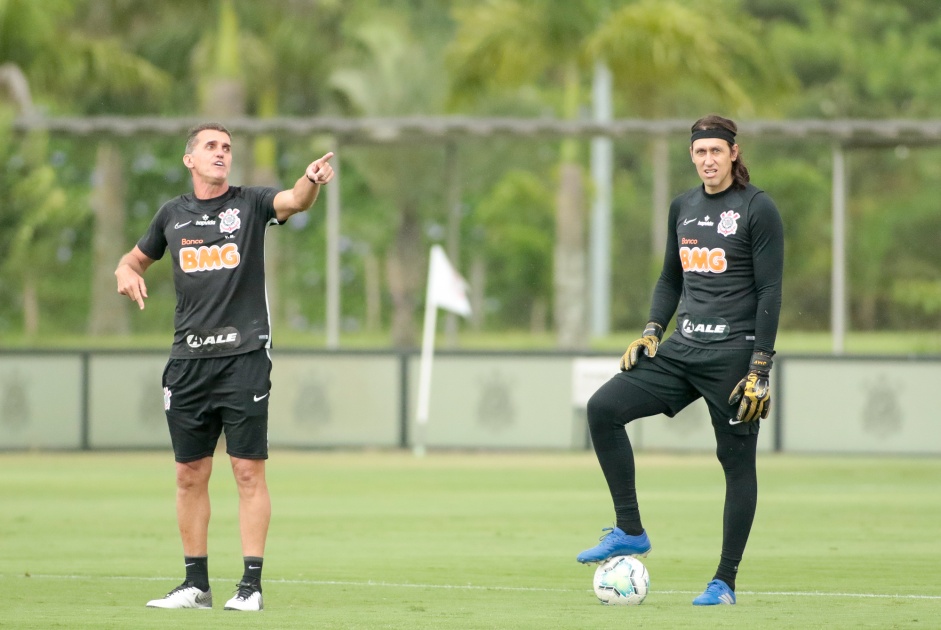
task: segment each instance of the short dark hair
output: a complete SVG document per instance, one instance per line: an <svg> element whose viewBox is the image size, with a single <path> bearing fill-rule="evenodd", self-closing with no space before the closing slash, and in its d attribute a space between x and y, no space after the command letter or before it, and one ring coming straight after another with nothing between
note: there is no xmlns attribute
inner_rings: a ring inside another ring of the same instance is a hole
<svg viewBox="0 0 941 630"><path fill-rule="evenodd" d="M220 123L214 122L205 122L197 125L191 128L188 134L185 149L185 154L191 154L195 147L196 138L201 131L208 130L214 130L222 132L229 136L231 141L231 134L227 128Z"/></svg>
<svg viewBox="0 0 941 630"><path fill-rule="evenodd" d="M715 114L711 114L701 118L694 123L691 128L692 133L699 131L718 129L724 130L729 133L734 137L738 131L736 123L730 119ZM739 147L738 155L735 161L732 165L733 187L740 188L745 188L750 180L750 174L744 162L741 147ZM729 142L730 150L734 143Z"/></svg>

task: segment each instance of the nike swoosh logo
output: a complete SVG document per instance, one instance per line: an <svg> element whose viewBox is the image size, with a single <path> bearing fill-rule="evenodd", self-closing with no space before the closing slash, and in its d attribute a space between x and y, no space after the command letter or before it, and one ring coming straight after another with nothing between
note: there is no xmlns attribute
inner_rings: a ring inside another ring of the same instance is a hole
<svg viewBox="0 0 941 630"><path fill-rule="evenodd" d="M267 393L261 396L253 396L254 403L262 400L268 396L269 394Z"/></svg>
<svg viewBox="0 0 941 630"><path fill-rule="evenodd" d="M729 419L729 424L735 426L733 425L737 425L743 423L743 421L738 421L731 419Z"/></svg>
<svg viewBox="0 0 941 630"><path fill-rule="evenodd" d="M187 223L176 223L174 227L174 229L179 229L188 225L192 222L190 221L185 222Z"/></svg>
<svg viewBox="0 0 941 630"><path fill-rule="evenodd" d="M186 562L185 567L193 566L197 563L187 563Z"/></svg>
<svg viewBox="0 0 941 630"><path fill-rule="evenodd" d="M684 220L683 224L684 226L697 220L698 216L697 218L695 218Z"/></svg>
<svg viewBox="0 0 941 630"><path fill-rule="evenodd" d="M262 568L259 566L249 566L248 569L251 570L256 570Z"/></svg>

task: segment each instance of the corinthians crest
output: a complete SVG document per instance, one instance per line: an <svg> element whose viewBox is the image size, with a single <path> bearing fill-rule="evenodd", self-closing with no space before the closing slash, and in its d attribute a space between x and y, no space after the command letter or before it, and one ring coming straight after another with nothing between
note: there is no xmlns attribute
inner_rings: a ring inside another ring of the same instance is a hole
<svg viewBox="0 0 941 630"><path fill-rule="evenodd" d="M294 422L298 426L321 427L330 424L333 412L329 399L329 378L315 372L310 372L298 380L297 395L293 408Z"/></svg>
<svg viewBox="0 0 941 630"><path fill-rule="evenodd" d="M477 421L480 425L496 431L507 428L514 423L516 414L511 385L507 380L505 376L499 373L494 373L481 379L478 397L477 410Z"/></svg>
<svg viewBox="0 0 941 630"><path fill-rule="evenodd" d="M738 227L737 221L740 217L740 214L731 209L720 214L720 219L717 230L720 235L727 236L735 234Z"/></svg>
<svg viewBox="0 0 941 630"><path fill-rule="evenodd" d="M219 214L220 221L219 226L220 232L226 234L231 234L240 228L240 220L238 216L240 210L233 208L229 208Z"/></svg>
<svg viewBox="0 0 941 630"><path fill-rule="evenodd" d="M863 428L866 432L878 437L884 438L901 432L904 424L904 416L899 398L899 390L903 389L886 381L886 377L880 377L874 382L863 387L862 396L866 402L863 411L861 420Z"/></svg>

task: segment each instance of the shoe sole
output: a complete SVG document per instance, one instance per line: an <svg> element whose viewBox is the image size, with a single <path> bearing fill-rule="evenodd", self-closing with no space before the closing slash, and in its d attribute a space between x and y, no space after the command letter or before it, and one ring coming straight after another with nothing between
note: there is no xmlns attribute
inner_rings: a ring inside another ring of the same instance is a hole
<svg viewBox="0 0 941 630"><path fill-rule="evenodd" d="M593 565L600 564L616 556L629 556L633 557L646 558L652 550L652 548L643 552L637 553L624 553L616 552L604 558L597 560L588 560L586 561L578 560L579 563L589 565Z"/></svg>

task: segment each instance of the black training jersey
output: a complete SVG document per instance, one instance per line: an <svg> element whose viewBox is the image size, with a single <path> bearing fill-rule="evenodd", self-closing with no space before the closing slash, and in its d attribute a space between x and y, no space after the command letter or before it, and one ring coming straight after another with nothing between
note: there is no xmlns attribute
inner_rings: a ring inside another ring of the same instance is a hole
<svg viewBox="0 0 941 630"><path fill-rule="evenodd" d="M675 198L670 206L667 242L663 270L655 288L650 318L665 327L675 312L677 318L677 340L694 347L750 348L773 352L780 311L784 250L782 221L776 206L767 194L749 183L745 189L731 188L714 195L707 194L702 185Z"/></svg>
<svg viewBox="0 0 941 630"><path fill-rule="evenodd" d="M202 201L189 193L170 200L159 209L148 230L136 245L147 256L157 261L169 249L174 265L174 281L177 303L174 320L175 332L170 357L175 358L198 358L208 356L230 356L270 347L270 330L264 268L264 242L267 225L277 224L273 202L277 189L264 187L231 187L222 196Z"/></svg>

